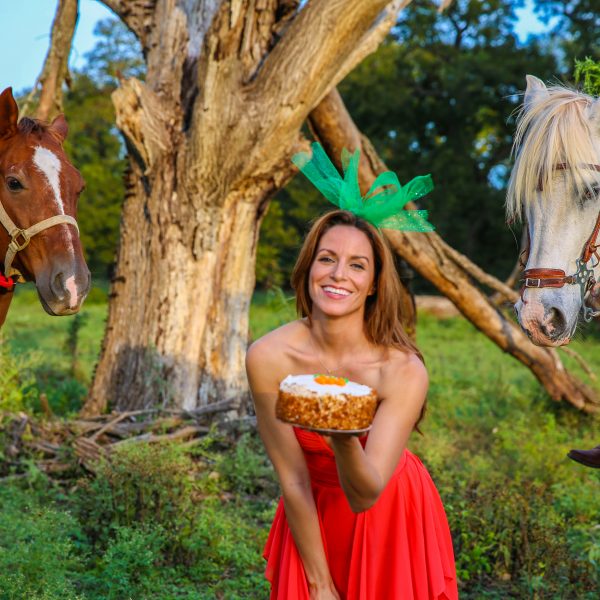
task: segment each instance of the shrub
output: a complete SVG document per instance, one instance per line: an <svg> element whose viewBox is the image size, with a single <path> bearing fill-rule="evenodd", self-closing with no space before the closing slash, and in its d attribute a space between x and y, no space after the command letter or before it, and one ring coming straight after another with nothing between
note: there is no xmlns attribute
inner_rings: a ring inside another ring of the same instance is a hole
<svg viewBox="0 0 600 600"><path fill-rule="evenodd" d="M114 531L115 537L109 541L106 551L99 561L94 573L83 578L88 597L106 600L121 600L127 598L144 598L155 597L154 592L161 587L161 578L160 563L162 559L162 551L166 538L163 527L146 524L141 526L127 527L117 526Z"/></svg>
<svg viewBox="0 0 600 600"><path fill-rule="evenodd" d="M184 447L177 444L150 444L132 442L117 446L108 459L99 463L95 479L81 479L78 495L79 517L92 543L100 549L107 548L115 533L120 527L159 527L164 533L164 548L169 559L188 559L185 548L196 517L194 501L198 491L194 476L195 467Z"/></svg>
<svg viewBox="0 0 600 600"><path fill-rule="evenodd" d="M223 455L218 467L219 472L223 475L230 489L240 494L253 496L260 495L264 498L272 498L277 495L278 489L273 469L264 449L262 442L256 433L244 433L231 450Z"/></svg>
<svg viewBox="0 0 600 600"><path fill-rule="evenodd" d="M217 498L204 501L191 541L196 555L200 558L191 568L193 577L201 582L203 588L213 592L206 598L225 597L232 600L240 598L255 598L268 597L269 584L264 577L264 562L259 558L267 536L267 528L258 526L248 514L239 513L238 507L223 505Z"/></svg>
<svg viewBox="0 0 600 600"><path fill-rule="evenodd" d="M75 539L80 535L77 523L70 514L59 510L39 506L23 492L13 486L6 486L0 490L0 504L3 508L0 512L0 600L69 600L78 598L72 582L82 562L77 551Z"/></svg>

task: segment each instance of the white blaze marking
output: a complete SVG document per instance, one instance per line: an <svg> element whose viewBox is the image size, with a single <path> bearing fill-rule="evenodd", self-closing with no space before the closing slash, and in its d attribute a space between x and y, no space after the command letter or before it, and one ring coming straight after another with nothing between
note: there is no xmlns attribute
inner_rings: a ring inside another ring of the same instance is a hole
<svg viewBox="0 0 600 600"><path fill-rule="evenodd" d="M37 146L33 156L34 165L43 173L54 193L55 199L59 210L59 214L64 214L64 208L60 191L60 182L59 177L61 169L61 165L60 161L55 154L45 147Z"/></svg>
<svg viewBox="0 0 600 600"><path fill-rule="evenodd" d="M61 195L60 182L61 163L58 157L50 150L42 146L36 146L33 155L33 161L34 165L45 177L54 194L54 198L58 209L58 214L65 215L64 207ZM77 289L74 276L71 276L65 279L65 286L67 291L70 295L70 307L73 308L77 303ZM55 226L61 227L66 234L67 250L71 256L73 263L75 259L75 253L71 229L67 224Z"/></svg>

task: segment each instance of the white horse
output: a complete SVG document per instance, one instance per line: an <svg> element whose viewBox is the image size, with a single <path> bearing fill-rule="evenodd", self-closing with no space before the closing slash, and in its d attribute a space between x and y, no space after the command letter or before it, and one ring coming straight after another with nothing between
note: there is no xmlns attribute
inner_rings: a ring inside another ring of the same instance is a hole
<svg viewBox="0 0 600 600"><path fill-rule="evenodd" d="M511 175L507 197L507 215L510 220L524 215L528 230L529 244L521 298L514 307L520 324L535 345L558 346L569 343L576 329L579 312L587 321L597 314L586 303L600 273L599 261L600 195L600 99L560 86L547 87L539 78L528 75L523 108L518 119L513 151L517 157Z"/></svg>

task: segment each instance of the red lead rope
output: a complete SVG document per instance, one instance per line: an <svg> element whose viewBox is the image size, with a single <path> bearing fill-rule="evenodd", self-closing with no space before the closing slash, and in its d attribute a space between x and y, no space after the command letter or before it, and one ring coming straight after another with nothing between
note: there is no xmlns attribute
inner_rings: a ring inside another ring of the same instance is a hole
<svg viewBox="0 0 600 600"><path fill-rule="evenodd" d="M4 289L12 291L15 285L15 283L13 279L9 277L5 277L1 272L0 274L0 289Z"/></svg>

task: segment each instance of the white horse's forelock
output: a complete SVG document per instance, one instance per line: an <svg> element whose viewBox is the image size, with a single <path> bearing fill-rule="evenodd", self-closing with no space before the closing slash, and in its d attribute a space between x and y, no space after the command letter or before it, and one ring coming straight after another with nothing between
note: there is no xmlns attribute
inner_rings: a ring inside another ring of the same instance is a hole
<svg viewBox="0 0 600 600"><path fill-rule="evenodd" d="M569 167L561 172L570 189L576 190L579 196L594 185L586 165L598 163L598 149L595 145L590 115L586 114L595 99L590 96L559 85L547 87L547 93L537 95L527 107L521 107L517 121L517 127L513 147L513 153L516 157L515 164L512 170L507 193L506 210L509 221L520 217L524 207L536 197L536 193L541 186L542 197L547 199L552 189L552 180L557 164L565 163Z"/></svg>

